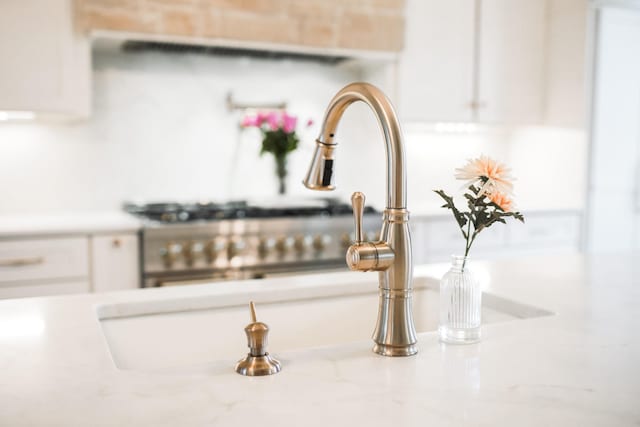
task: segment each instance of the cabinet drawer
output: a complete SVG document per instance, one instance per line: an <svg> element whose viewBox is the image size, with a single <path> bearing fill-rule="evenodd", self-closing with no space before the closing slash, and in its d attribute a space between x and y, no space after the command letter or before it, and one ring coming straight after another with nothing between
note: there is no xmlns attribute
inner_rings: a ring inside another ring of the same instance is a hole
<svg viewBox="0 0 640 427"><path fill-rule="evenodd" d="M44 280L71 278L81 278L88 277L88 239L84 237L74 238L43 239L0 241L0 283L23 281Z"/></svg>
<svg viewBox="0 0 640 427"><path fill-rule="evenodd" d="M465 241L459 228L453 217L445 219L437 219L425 221L422 234L423 242L427 251L431 252L451 254L459 254L464 252ZM504 229L498 225L484 230L477 238L473 245L474 248L491 248L502 247L504 244Z"/></svg>
<svg viewBox="0 0 640 427"><path fill-rule="evenodd" d="M528 246L533 245L538 246L542 244L547 245L568 244L577 246L579 244L581 221L580 215L574 214L568 214L566 215L531 215L527 216L525 226L509 228L509 241L510 245L519 245Z"/></svg>

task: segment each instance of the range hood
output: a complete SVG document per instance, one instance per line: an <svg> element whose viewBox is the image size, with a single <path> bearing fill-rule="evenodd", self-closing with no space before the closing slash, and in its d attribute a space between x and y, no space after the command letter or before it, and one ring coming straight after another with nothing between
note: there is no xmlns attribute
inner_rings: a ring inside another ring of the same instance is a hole
<svg viewBox="0 0 640 427"><path fill-rule="evenodd" d="M120 49L126 52L132 53L141 52L158 52L178 54L192 54L205 55L234 58L235 57L247 57L263 59L305 61L331 65L339 64L351 58L344 55L319 54L268 49L261 49L236 47L216 46L211 46L199 44L193 44L169 42L127 40L122 43Z"/></svg>
<svg viewBox="0 0 640 427"><path fill-rule="evenodd" d="M156 50L237 56L244 55L338 63L345 59L394 61L403 48L405 21L405 0L386 0L382 2L340 2L273 0L268 2L231 0L223 2L206 1L170 2L163 0L117 0L75 0L74 5L76 28L95 39L109 39L127 42L127 50Z"/></svg>

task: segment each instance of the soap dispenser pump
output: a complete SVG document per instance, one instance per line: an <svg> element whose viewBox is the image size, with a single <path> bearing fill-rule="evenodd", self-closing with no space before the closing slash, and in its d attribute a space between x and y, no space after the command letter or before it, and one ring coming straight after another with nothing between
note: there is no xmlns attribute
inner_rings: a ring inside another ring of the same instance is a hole
<svg viewBox="0 0 640 427"><path fill-rule="evenodd" d="M236 372L242 375L249 376L260 376L269 375L277 373L281 370L281 366L280 362L270 356L266 350L269 328L265 323L257 322L254 303L252 300L250 307L252 322L244 328L248 341L248 346L250 350L246 357L238 362L235 367Z"/></svg>

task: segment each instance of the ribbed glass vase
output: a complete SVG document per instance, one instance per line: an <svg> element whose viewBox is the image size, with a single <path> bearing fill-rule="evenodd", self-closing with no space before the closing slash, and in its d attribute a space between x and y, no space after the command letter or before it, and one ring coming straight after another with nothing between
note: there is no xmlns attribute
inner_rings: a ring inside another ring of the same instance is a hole
<svg viewBox="0 0 640 427"><path fill-rule="evenodd" d="M442 278L440 284L440 310L439 333L441 341L454 344L466 344L478 342L481 336L481 300L482 294L479 280L468 267L468 258L463 256L453 256L451 268Z"/></svg>

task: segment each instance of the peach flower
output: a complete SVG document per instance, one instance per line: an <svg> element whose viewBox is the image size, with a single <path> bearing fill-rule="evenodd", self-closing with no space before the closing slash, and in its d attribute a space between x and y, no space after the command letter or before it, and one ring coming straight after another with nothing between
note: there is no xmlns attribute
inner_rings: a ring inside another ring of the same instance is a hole
<svg viewBox="0 0 640 427"><path fill-rule="evenodd" d="M494 203L500 207L504 212L510 212L513 208L513 200L511 199L505 194L498 191L494 191L488 195L489 199Z"/></svg>
<svg viewBox="0 0 640 427"><path fill-rule="evenodd" d="M496 191L511 195L513 191L513 182L514 178L511 175L511 169L485 155L481 155L478 159L470 159L464 167L456 169L456 179L467 181L466 186L471 185L482 179L486 181L482 187L479 195L486 194L490 194Z"/></svg>

